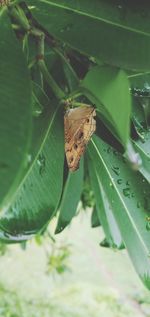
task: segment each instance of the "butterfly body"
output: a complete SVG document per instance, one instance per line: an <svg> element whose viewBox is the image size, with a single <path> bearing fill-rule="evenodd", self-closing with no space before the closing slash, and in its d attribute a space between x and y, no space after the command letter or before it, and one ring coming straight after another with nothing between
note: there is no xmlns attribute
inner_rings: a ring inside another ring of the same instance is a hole
<svg viewBox="0 0 150 317"><path fill-rule="evenodd" d="M64 119L65 135L65 150L67 162L70 171L75 171L78 169L81 156L82 156L90 139L96 128L96 123L94 118L96 115L95 108L87 105L84 105L78 108L70 109L65 113Z"/></svg>

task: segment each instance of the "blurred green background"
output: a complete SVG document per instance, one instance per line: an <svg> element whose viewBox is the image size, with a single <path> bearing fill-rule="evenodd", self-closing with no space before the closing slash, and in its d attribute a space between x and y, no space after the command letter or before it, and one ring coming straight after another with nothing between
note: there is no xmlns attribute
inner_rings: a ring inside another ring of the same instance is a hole
<svg viewBox="0 0 150 317"><path fill-rule="evenodd" d="M41 244L33 240L27 243L26 250L18 245L10 245L5 248L1 247L0 270L0 316L9 317L25 317L29 316L44 317L97 317L102 316L109 317L137 316L135 317L150 316L150 299L149 292L144 287L135 272L125 250L121 251L116 251L105 248L99 246L99 242L103 239L103 234L100 228L90 229L90 211L87 212L83 212L74 219L71 226L55 237L56 240L54 244L51 239L45 238ZM50 232L54 233L54 222L50 228Z"/></svg>

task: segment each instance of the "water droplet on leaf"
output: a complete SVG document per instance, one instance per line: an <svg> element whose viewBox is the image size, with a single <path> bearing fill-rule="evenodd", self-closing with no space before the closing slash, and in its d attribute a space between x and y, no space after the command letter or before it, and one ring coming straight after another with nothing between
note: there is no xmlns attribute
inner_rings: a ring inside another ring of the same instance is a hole
<svg viewBox="0 0 150 317"><path fill-rule="evenodd" d="M107 149L107 150L108 155L111 151L111 148L109 146Z"/></svg>
<svg viewBox="0 0 150 317"><path fill-rule="evenodd" d="M117 176L121 175L120 174L120 170L118 166L113 166L112 169Z"/></svg>
<svg viewBox="0 0 150 317"><path fill-rule="evenodd" d="M37 160L37 164L39 165L39 172L41 176L42 176L45 171L46 160L44 155L42 154L40 154Z"/></svg>
<svg viewBox="0 0 150 317"><path fill-rule="evenodd" d="M128 187L127 187L123 189L123 195L126 197L130 198L131 196L130 188Z"/></svg>
<svg viewBox="0 0 150 317"><path fill-rule="evenodd" d="M123 180L122 179L118 179L117 182L119 185L123 183Z"/></svg>
<svg viewBox="0 0 150 317"><path fill-rule="evenodd" d="M130 181L127 180L126 183L127 186L130 186Z"/></svg>
<svg viewBox="0 0 150 317"><path fill-rule="evenodd" d="M73 26L73 24L71 23L69 24L68 24L61 29L60 32L62 33L66 31L70 31L70 30Z"/></svg>
<svg viewBox="0 0 150 317"><path fill-rule="evenodd" d="M28 154L27 157L28 164L30 164L32 160L32 155L30 154Z"/></svg>

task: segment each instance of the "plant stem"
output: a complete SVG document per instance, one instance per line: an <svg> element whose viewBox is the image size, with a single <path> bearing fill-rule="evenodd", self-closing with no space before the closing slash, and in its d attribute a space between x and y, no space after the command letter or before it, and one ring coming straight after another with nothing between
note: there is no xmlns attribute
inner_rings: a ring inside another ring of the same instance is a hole
<svg viewBox="0 0 150 317"><path fill-rule="evenodd" d="M54 47L53 50L55 52L59 55L63 62L67 65L70 70L70 72L71 72L73 77L74 77L77 82L79 82L79 77L78 79L77 75L72 67L65 56L64 55L60 50L60 49Z"/></svg>
<svg viewBox="0 0 150 317"><path fill-rule="evenodd" d="M44 61L44 60L40 59L42 60L38 60L38 64L41 72L42 73L44 78L50 86L52 90L55 95L59 100L64 98L65 96L64 92L61 89L57 84L51 75L48 71L48 70Z"/></svg>
<svg viewBox="0 0 150 317"><path fill-rule="evenodd" d="M31 27L30 26L29 22L24 13L22 9L18 6L14 7L13 5L11 8L10 6L10 13L16 20L21 26L25 31L29 31Z"/></svg>
<svg viewBox="0 0 150 317"><path fill-rule="evenodd" d="M70 92L72 93L68 95L67 98L68 99L74 99L81 96L82 95L84 95L78 90L74 90L76 91Z"/></svg>

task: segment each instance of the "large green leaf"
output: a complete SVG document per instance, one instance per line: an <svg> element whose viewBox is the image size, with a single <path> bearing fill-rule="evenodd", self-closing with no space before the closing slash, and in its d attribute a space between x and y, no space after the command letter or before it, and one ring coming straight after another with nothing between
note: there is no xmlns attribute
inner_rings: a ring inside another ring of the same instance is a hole
<svg viewBox="0 0 150 317"><path fill-rule="evenodd" d="M97 173L95 164L92 161L89 155L88 163L89 161L89 170L92 188L93 188L95 196L97 213L101 224L103 227L106 238L107 241L110 247L121 249L123 244L119 229L113 214L108 200L103 188L101 179L100 178L98 173Z"/></svg>
<svg viewBox="0 0 150 317"><path fill-rule="evenodd" d="M100 180L106 193L115 218L117 222L125 245L128 251L132 261L139 275L148 288L150 288L150 267L149 263L150 245L150 241L149 230L150 226L149 222L150 202L149 191L150 187L146 180L141 177L140 173L130 170L124 159L122 160L120 155L115 152L111 147L107 145L97 137L95 136L89 146L89 153L94 165L97 176Z"/></svg>
<svg viewBox="0 0 150 317"><path fill-rule="evenodd" d="M65 185L62 198L60 203L59 210L59 216L55 233L58 233L62 231L71 221L74 216L75 216L77 208L80 198L82 190L83 184L83 160L81 160L79 170L74 173L70 172L69 172Z"/></svg>
<svg viewBox="0 0 150 317"><path fill-rule="evenodd" d="M76 0L26 0L34 17L45 29L58 38L81 52L90 56L94 56L98 62L102 61L112 65L118 66L123 68L145 70L150 69L150 61L149 57L150 53L150 33L149 22L150 16L148 3L144 4L136 3L136 7L128 2L122 2L120 6L117 1L93 0L95 1L87 0L78 1Z"/></svg>
<svg viewBox="0 0 150 317"><path fill-rule="evenodd" d="M27 175L19 190L11 207L4 212L0 220L0 238L6 241L19 241L30 238L32 234L37 232L46 225L55 212L61 196L63 179L63 163L64 151L62 109L58 110L57 106L53 113L51 107L51 117L49 121L49 125L42 143L41 145L40 152L31 165Z"/></svg>
<svg viewBox="0 0 150 317"><path fill-rule="evenodd" d="M25 172L28 162L29 150L32 132L32 118L31 95L31 84L25 58L13 31L6 11L3 8L0 12L0 207L8 206L12 197L16 190Z"/></svg>
<svg viewBox="0 0 150 317"><path fill-rule="evenodd" d="M30 154L31 152L31 156L30 158L31 160L30 164L34 160L40 150L40 146L41 147L49 126L49 122L51 118L52 106L53 102L48 97L40 86L34 82L32 82L32 98L33 118L33 123L32 138Z"/></svg>
<svg viewBox="0 0 150 317"><path fill-rule="evenodd" d="M132 93L136 102L137 107L140 106L143 110L146 123L147 126L150 125L150 73L148 72L144 73L131 74L128 77L131 83Z"/></svg>
<svg viewBox="0 0 150 317"><path fill-rule="evenodd" d="M129 89L129 82L126 73L122 70L118 70L117 68L105 66L96 66L91 69L87 74L84 79L81 83L81 91L96 105L97 109L97 113L99 116L103 116L106 121L107 126L111 129L113 129L118 136L121 140L124 145L126 145L128 141L129 135L130 125L131 103L131 99Z"/></svg>

